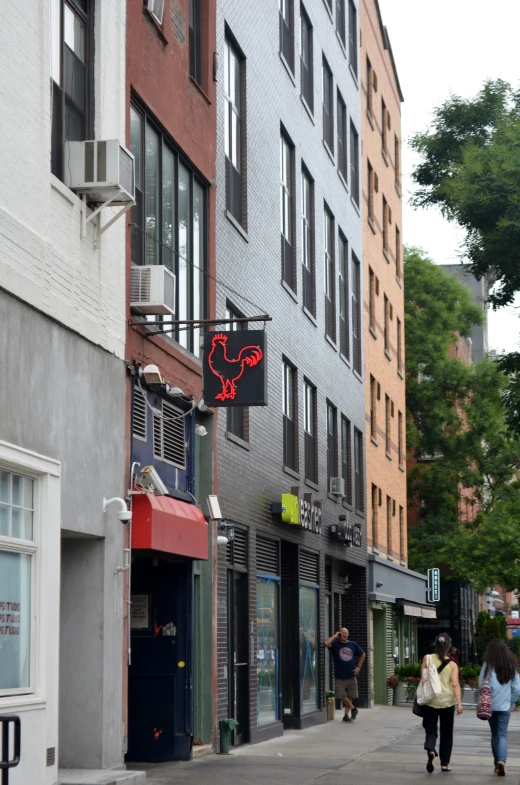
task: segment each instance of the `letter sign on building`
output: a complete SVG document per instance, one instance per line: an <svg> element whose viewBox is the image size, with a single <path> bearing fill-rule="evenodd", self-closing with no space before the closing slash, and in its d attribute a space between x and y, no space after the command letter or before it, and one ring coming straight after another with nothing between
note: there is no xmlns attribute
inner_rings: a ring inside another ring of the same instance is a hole
<svg viewBox="0 0 520 785"><path fill-rule="evenodd" d="M440 601L440 572L439 568L428 569L427 577L428 583L427 582L428 592L427 590L428 598L428 602L434 603Z"/></svg>
<svg viewBox="0 0 520 785"><path fill-rule="evenodd" d="M214 407L245 406L256 406L267 405L266 362L266 334L264 330L240 330L222 333L207 332L204 337L203 382L203 395L206 405Z"/></svg>
<svg viewBox="0 0 520 785"><path fill-rule="evenodd" d="M298 488L292 488L290 494L282 494L281 503L275 501L271 505L272 514L279 515L284 523L292 524L319 534L322 532L322 503L320 499L313 502L311 493L306 493L300 497Z"/></svg>

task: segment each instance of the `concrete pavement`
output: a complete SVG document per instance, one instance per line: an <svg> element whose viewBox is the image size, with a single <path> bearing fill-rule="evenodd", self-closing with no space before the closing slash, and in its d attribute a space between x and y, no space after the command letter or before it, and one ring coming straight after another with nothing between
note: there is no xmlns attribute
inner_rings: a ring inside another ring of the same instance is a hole
<svg viewBox="0 0 520 785"><path fill-rule="evenodd" d="M336 721L302 731L287 732L283 737L256 745L249 745L236 749L228 756L212 755L185 763L153 764L131 767L147 771L147 785L295 785L344 785L351 782L357 785L375 785L383 782L387 785L414 785L440 775L440 766L437 758L434 775L426 773L426 756L423 750L424 736L420 720L412 714L411 709L379 706L371 710L361 710L355 723L341 723L342 712L336 712ZM451 764L453 772L445 776L454 785L486 785L495 781L488 724L477 719L474 711L466 710L462 717L456 717L454 747ZM520 780L520 711L511 715L507 776L517 784Z"/></svg>

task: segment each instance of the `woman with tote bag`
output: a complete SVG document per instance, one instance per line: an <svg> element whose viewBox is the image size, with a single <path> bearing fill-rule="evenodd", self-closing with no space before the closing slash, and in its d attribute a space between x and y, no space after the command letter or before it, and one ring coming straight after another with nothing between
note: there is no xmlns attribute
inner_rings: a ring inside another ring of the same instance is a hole
<svg viewBox="0 0 520 785"><path fill-rule="evenodd" d="M440 754L441 772L451 772L449 765L453 743L453 734L455 710L458 715L463 713L458 667L448 656L452 643L450 636L446 633L442 633L435 638L435 651L431 658L433 664L437 670L440 683L440 692L423 707L423 725L426 734L424 748L427 752L427 764L426 768L429 774L434 771L434 760L437 755L436 748L438 722L440 725ZM423 659L421 671L428 668L430 661L430 655L426 655Z"/></svg>
<svg viewBox="0 0 520 785"><path fill-rule="evenodd" d="M485 716L488 717L491 730L491 746L494 759L495 773L499 776L505 776L505 765L507 758L507 735L511 709L520 695L520 678L518 672L518 662L504 640L494 640L489 643L484 656L484 661L479 678L479 687L488 686L491 692L491 717L488 710Z"/></svg>

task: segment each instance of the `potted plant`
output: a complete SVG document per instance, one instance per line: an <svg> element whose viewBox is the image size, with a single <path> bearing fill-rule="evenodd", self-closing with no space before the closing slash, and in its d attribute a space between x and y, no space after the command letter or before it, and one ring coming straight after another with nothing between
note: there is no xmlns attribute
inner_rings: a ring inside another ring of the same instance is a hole
<svg viewBox="0 0 520 785"><path fill-rule="evenodd" d="M478 685L478 678L480 671L480 665L469 663L459 668L459 680L461 687L463 705L475 707L477 706L479 694Z"/></svg>
<svg viewBox="0 0 520 785"><path fill-rule="evenodd" d="M394 676L398 683L394 691L394 705L399 706L412 706L418 684L420 680L420 675L421 663L412 663L410 664L396 667Z"/></svg>

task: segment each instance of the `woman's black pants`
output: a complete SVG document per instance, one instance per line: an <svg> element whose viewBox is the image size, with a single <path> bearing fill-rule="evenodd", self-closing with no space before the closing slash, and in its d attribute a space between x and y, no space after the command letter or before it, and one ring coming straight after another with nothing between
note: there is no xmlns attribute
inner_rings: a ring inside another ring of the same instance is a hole
<svg viewBox="0 0 520 785"><path fill-rule="evenodd" d="M426 734L425 742L424 746L425 750L436 750L438 720L440 720L440 744L439 753L441 766L449 766L453 743L453 732L454 724L455 706L439 709L425 705L423 715L423 724Z"/></svg>

